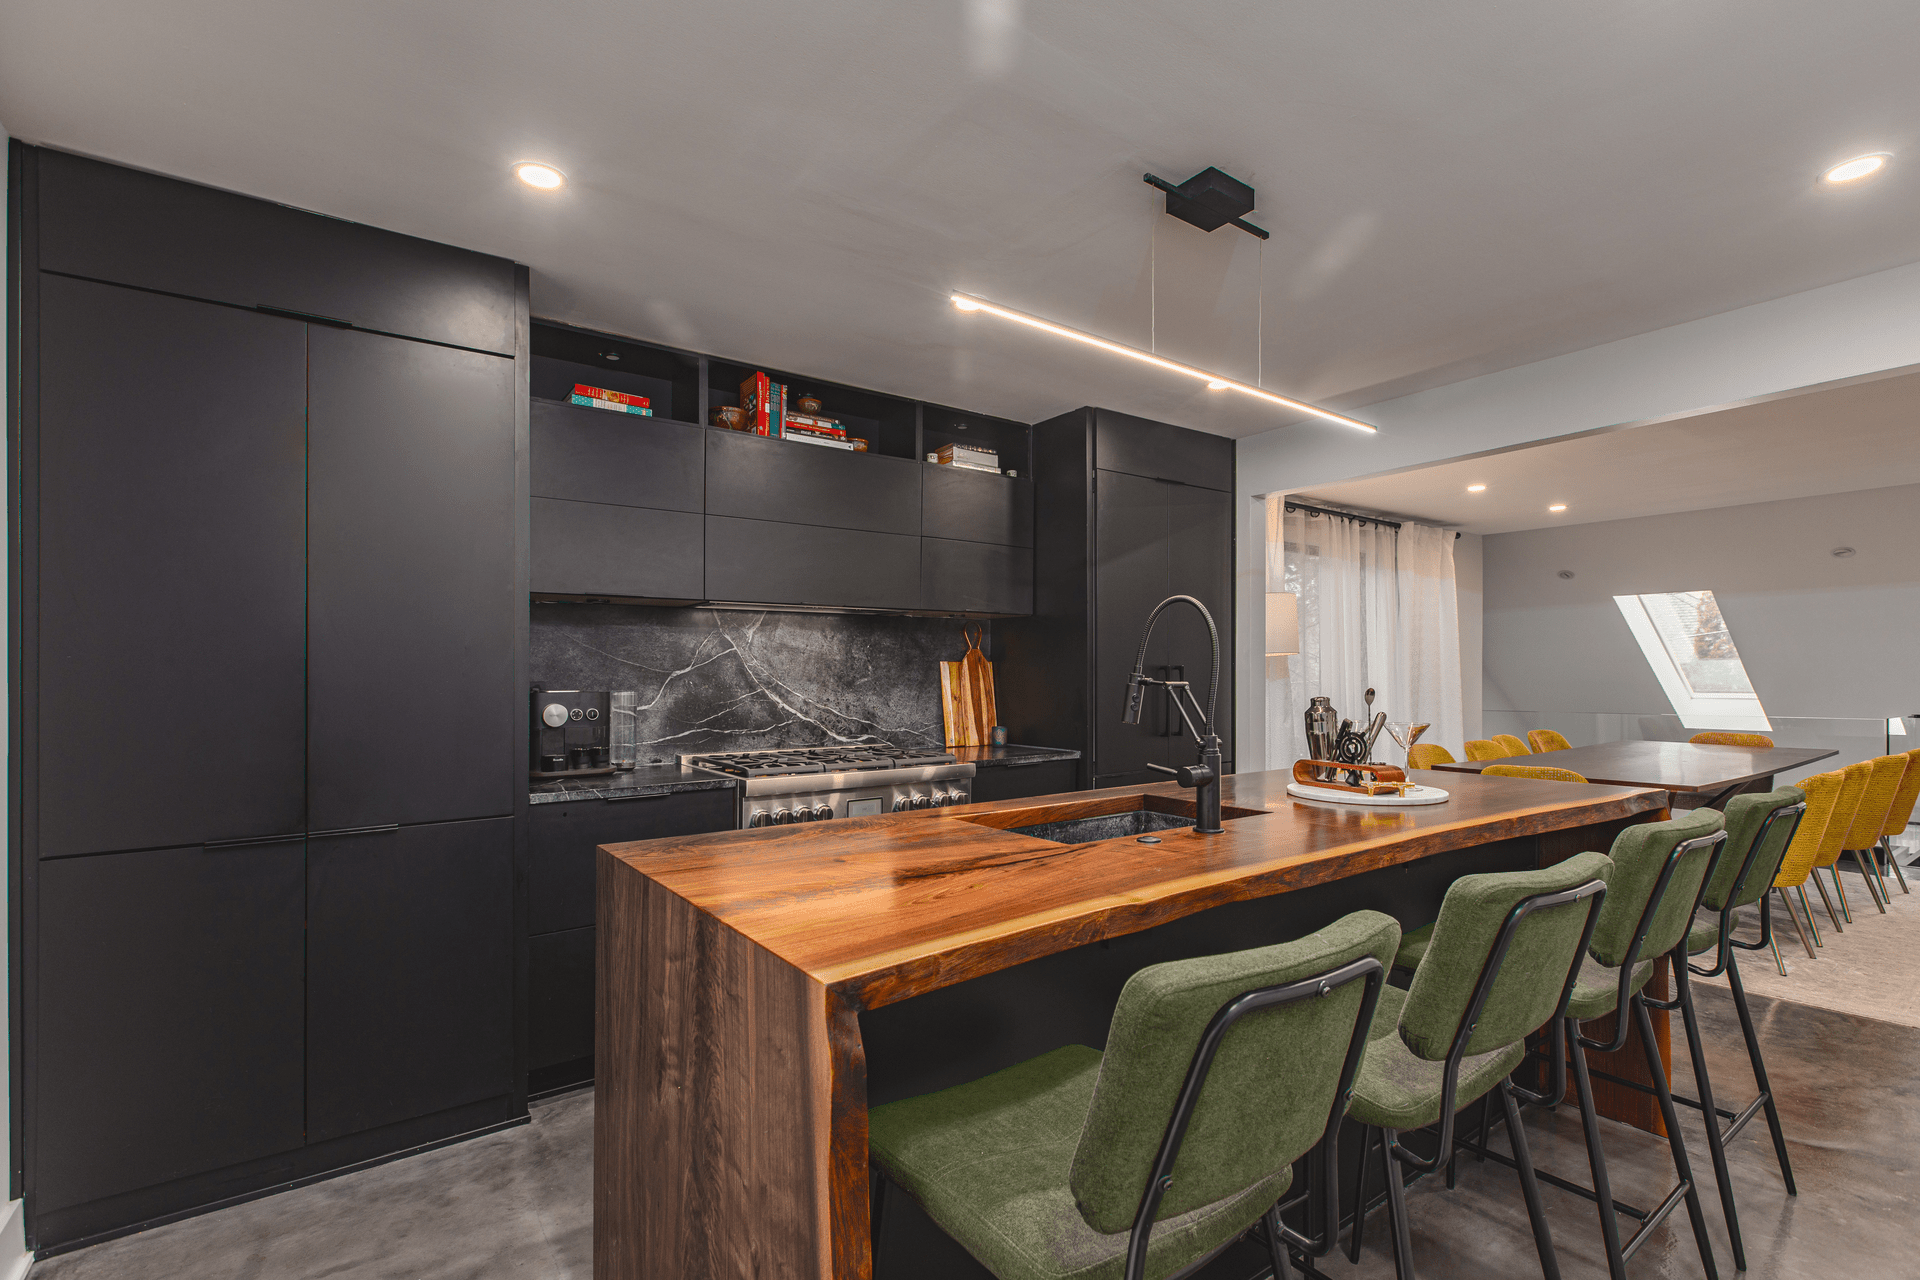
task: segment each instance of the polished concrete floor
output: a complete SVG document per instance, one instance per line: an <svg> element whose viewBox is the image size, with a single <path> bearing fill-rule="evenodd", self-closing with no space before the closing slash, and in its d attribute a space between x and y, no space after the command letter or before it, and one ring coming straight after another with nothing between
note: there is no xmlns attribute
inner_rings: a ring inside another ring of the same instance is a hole
<svg viewBox="0 0 1920 1280"><path fill-rule="evenodd" d="M585 1280L591 1275L591 1094L582 1093L537 1105L531 1125L52 1259L35 1266L33 1280L463 1280L480 1277ZM1920 1151L1920 1028L1758 997L1753 1005L1783 1111L1800 1194L1790 1198L1783 1190L1762 1120L1755 1120L1731 1154L1751 1278L1907 1280L1920 1274L1912 1239L1915 1152ZM1427 1280L1526 1280L1540 1271L1513 1173L1495 1164L1467 1163L1455 1192L1434 1177L1415 1185L1410 1196L1416 1267ZM1664 1188L1671 1169L1663 1142L1610 1123L1606 1136L1617 1199L1650 1205ZM1729 997L1722 989L1699 992L1710 1069L1723 1096L1744 1105L1752 1084ZM1543 1192L1566 1278L1605 1276L1591 1207L1550 1187ZM1629 1264L1634 1280L1700 1276L1700 1265L1683 1210ZM1584 1179L1577 1113L1530 1114L1529 1139L1540 1167ZM1326 1275L1364 1280L1392 1276L1383 1216L1375 1215L1359 1267L1338 1257L1322 1262ZM1701 1130L1689 1128L1690 1149L1705 1186L1721 1275L1734 1274ZM1250 1280L1264 1273L1257 1254L1226 1256L1207 1269L1207 1280ZM984 1274L964 1258L907 1259L901 1275ZM1676 1088L1692 1088L1676 1020Z"/></svg>

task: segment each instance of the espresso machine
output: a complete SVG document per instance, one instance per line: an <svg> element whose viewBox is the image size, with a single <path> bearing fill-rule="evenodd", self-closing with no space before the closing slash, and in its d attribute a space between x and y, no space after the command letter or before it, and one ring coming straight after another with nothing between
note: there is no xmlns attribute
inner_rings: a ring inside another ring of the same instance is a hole
<svg viewBox="0 0 1920 1280"><path fill-rule="evenodd" d="M535 779L550 779L589 774L613 773L611 755L611 691L549 690L535 684L530 693L530 776Z"/></svg>

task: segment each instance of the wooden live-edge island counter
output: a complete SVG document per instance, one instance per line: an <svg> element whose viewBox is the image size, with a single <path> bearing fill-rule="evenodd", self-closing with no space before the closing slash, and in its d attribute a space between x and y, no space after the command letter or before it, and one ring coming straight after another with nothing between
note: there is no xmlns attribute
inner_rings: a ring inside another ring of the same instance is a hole
<svg viewBox="0 0 1920 1280"><path fill-rule="evenodd" d="M1225 834L1204 837L1184 828L1066 845L1009 829L1140 809L1191 816L1191 795L1171 783L607 846L599 850L594 1264L596 1280L870 1276L867 1107L961 1082L1067 1043L1100 1045L1126 977L1149 963L1287 941L1363 906L1389 912L1410 929L1433 919L1448 883L1462 874L1546 865L1585 849L1605 851L1623 826L1667 817L1665 791L1424 772L1417 779L1453 793L1445 805L1378 809L1298 801L1285 794L1289 773L1267 772L1224 779ZM1613 1096L1610 1113L1650 1128L1637 1094ZM1613 1068L1626 1076L1639 1056L1631 1044Z"/></svg>

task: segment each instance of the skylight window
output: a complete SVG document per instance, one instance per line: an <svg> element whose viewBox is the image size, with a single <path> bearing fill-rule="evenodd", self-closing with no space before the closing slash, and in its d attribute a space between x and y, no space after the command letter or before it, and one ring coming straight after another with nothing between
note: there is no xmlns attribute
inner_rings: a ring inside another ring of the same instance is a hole
<svg viewBox="0 0 1920 1280"><path fill-rule="evenodd" d="M1772 727L1755 692L1712 590L1614 596L1616 603L1682 724L1691 729L1766 730Z"/></svg>

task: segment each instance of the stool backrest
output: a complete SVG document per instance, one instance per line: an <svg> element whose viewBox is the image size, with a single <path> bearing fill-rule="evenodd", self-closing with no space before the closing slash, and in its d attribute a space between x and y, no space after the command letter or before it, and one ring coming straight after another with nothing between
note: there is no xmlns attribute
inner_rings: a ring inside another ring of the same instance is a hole
<svg viewBox="0 0 1920 1280"><path fill-rule="evenodd" d="M1542 753L1571 749L1571 743L1561 734L1554 730L1536 729L1529 731L1527 738L1535 753Z"/></svg>
<svg viewBox="0 0 1920 1280"><path fill-rule="evenodd" d="M1701 903L1711 910L1750 905L1770 888L1803 815L1791 811L1807 802L1807 794L1797 787L1781 787L1765 793L1748 793L1731 797L1724 810L1728 841Z"/></svg>
<svg viewBox="0 0 1920 1280"><path fill-rule="evenodd" d="M1798 786L1807 796L1807 808L1789 844L1784 858L1772 882L1775 887L1788 888L1803 885L1817 862L1842 789L1843 772L1836 770L1803 778Z"/></svg>
<svg viewBox="0 0 1920 1280"><path fill-rule="evenodd" d="M1409 760L1409 768L1426 769L1438 764L1456 763L1455 757L1443 746L1436 744L1417 743L1410 749Z"/></svg>
<svg viewBox="0 0 1920 1280"><path fill-rule="evenodd" d="M1622 967L1671 951L1688 932L1698 901L1723 841L1704 840L1725 831L1725 814L1709 808L1698 808L1672 820L1629 826L1617 835L1610 851L1615 867L1608 881L1609 892L1590 946L1595 957L1608 967ZM1696 841L1676 862L1676 849Z"/></svg>
<svg viewBox="0 0 1920 1280"><path fill-rule="evenodd" d="M1863 761L1845 766L1841 771L1842 777L1839 793L1814 863L1815 867L1828 867L1836 864L1840 855L1848 846L1845 842L1850 832L1872 772L1872 762Z"/></svg>
<svg viewBox="0 0 1920 1280"><path fill-rule="evenodd" d="M1572 770L1549 766L1516 764L1494 764L1481 770L1482 776L1498 776L1581 783L1589 781L1582 775Z"/></svg>
<svg viewBox="0 0 1920 1280"><path fill-rule="evenodd" d="M1899 835L1911 821L1916 802L1920 800L1920 747L1904 753L1908 762L1901 784L1882 831L1883 836Z"/></svg>
<svg viewBox="0 0 1920 1280"><path fill-rule="evenodd" d="M1907 757L1903 754L1877 757L1871 761L1871 770L1852 824L1843 842L1842 849L1867 849L1876 844L1882 833L1906 772Z"/></svg>
<svg viewBox="0 0 1920 1280"><path fill-rule="evenodd" d="M1492 739L1495 743L1504 748L1509 756L1518 756L1531 754L1527 743L1516 735L1508 734L1495 734Z"/></svg>
<svg viewBox="0 0 1920 1280"><path fill-rule="evenodd" d="M1468 761L1498 760L1507 758L1509 754L1503 746L1493 740L1483 739L1479 740L1469 740L1464 743L1464 750Z"/></svg>
<svg viewBox="0 0 1920 1280"><path fill-rule="evenodd" d="M1532 909L1509 928L1510 918L1526 900L1570 892L1595 882L1603 889L1613 865L1606 854L1582 853L1549 867L1530 871L1468 875L1455 880L1445 895L1430 941L1407 993L1398 1031L1414 1054L1431 1061L1456 1060L1460 1054L1480 1054L1511 1045L1553 1018L1563 1003L1595 915L1593 908L1601 893ZM1504 955L1495 954L1503 936L1509 937Z"/></svg>
<svg viewBox="0 0 1920 1280"><path fill-rule="evenodd" d="M1111 1234L1189 1211L1246 1190L1307 1153L1343 1113L1381 982L1399 944L1399 925L1385 914L1362 910L1298 941L1235 953L1170 962L1145 968L1128 979L1117 1004L1096 1085L1071 1169L1070 1186L1080 1213L1094 1230ZM1367 961L1365 981L1350 977L1323 996L1318 984L1334 971ZM1149 1196L1161 1157L1171 1159L1172 1182L1158 1198ZM1238 1004L1241 1008L1209 1051L1208 1032ZM1173 1131L1183 1103L1188 1116L1182 1132ZM1285 989L1308 981L1307 988L1289 995Z"/></svg>
<svg viewBox="0 0 1920 1280"><path fill-rule="evenodd" d="M1756 733L1725 731L1704 731L1693 735L1688 739L1691 744L1736 746L1754 749L1774 749L1775 742L1768 736Z"/></svg>

